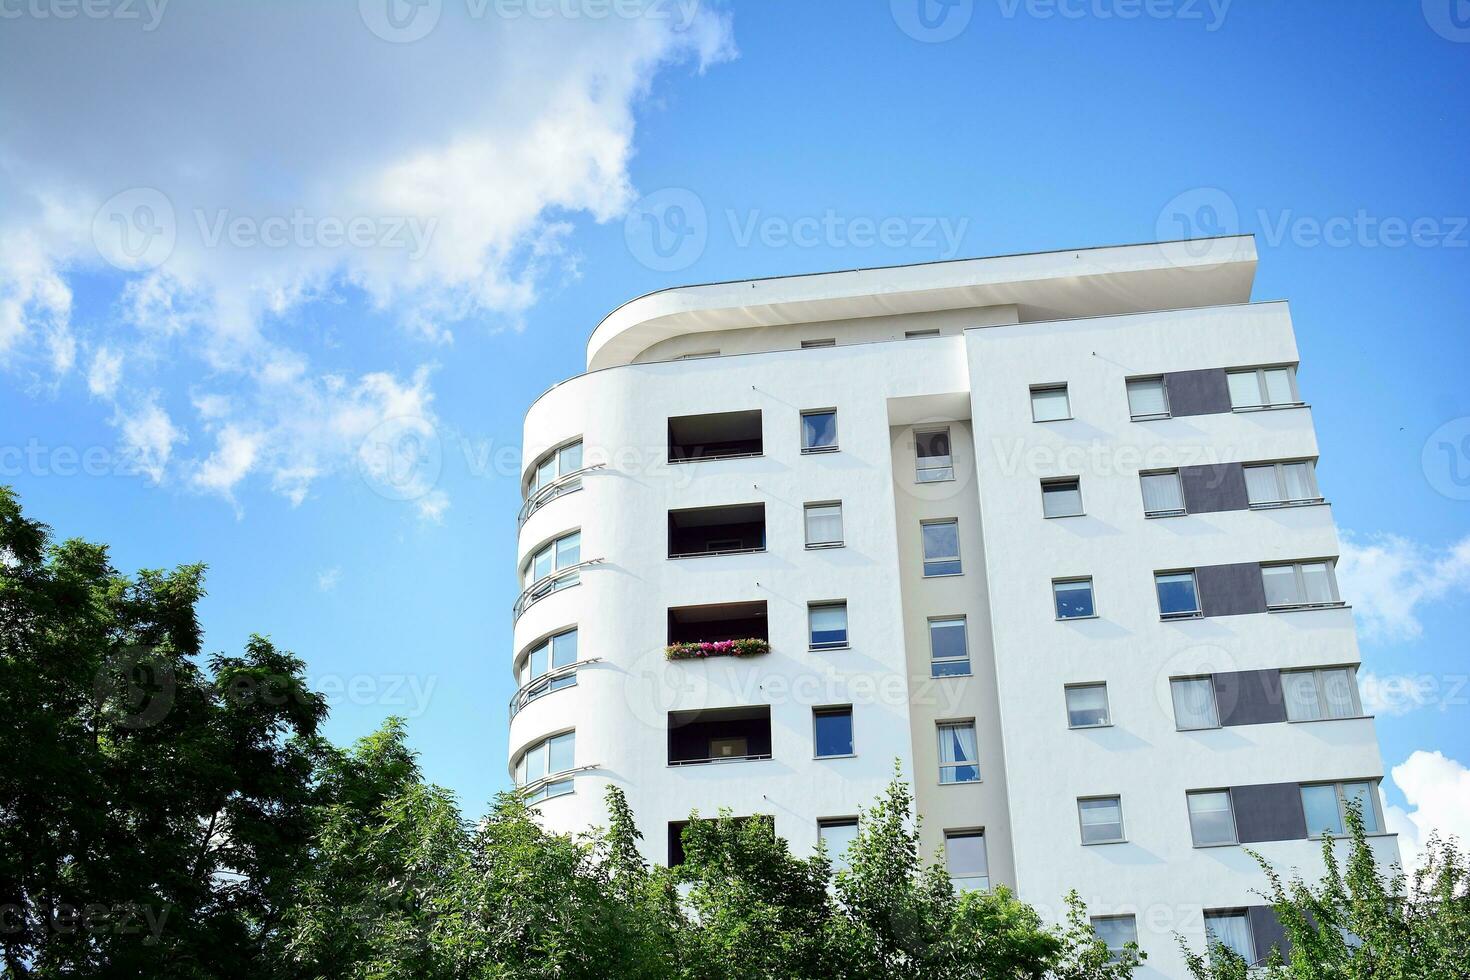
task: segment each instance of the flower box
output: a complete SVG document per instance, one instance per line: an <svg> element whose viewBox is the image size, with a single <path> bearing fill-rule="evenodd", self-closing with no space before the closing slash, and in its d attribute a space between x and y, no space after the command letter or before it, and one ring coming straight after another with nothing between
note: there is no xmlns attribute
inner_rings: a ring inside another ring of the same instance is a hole
<svg viewBox="0 0 1470 980"><path fill-rule="evenodd" d="M731 640L708 642L687 642L670 644L665 648L666 658L670 660L695 659L703 659L726 656L735 657L750 657L769 653L771 648L768 640L756 638L744 638Z"/></svg>

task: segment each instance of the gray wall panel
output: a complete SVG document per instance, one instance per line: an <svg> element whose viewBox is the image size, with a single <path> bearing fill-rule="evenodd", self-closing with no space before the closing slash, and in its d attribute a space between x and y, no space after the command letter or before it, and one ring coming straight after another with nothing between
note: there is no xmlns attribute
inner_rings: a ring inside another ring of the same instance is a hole
<svg viewBox="0 0 1470 980"><path fill-rule="evenodd" d="M1267 607L1263 581L1258 561L1226 565L1202 566L1195 569L1203 614L1207 617L1267 612Z"/></svg>
<svg viewBox="0 0 1470 980"><path fill-rule="evenodd" d="M1279 950L1284 961L1290 959L1290 943L1280 922L1272 908L1268 906L1252 906L1247 909L1247 916L1253 938L1258 964L1268 960L1273 946Z"/></svg>
<svg viewBox="0 0 1470 980"><path fill-rule="evenodd" d="M1175 417L1225 413L1232 410L1225 370L1218 368L1165 374L1171 415Z"/></svg>
<svg viewBox="0 0 1470 980"><path fill-rule="evenodd" d="M1299 785L1295 783L1279 783L1231 787L1231 794L1239 842L1243 844L1271 841L1307 839L1306 821L1302 805Z"/></svg>
<svg viewBox="0 0 1470 980"><path fill-rule="evenodd" d="M1219 673L1212 676L1221 725L1225 727L1284 722L1287 716L1281 689L1280 671L1275 669Z"/></svg>
<svg viewBox="0 0 1470 980"><path fill-rule="evenodd" d="M1242 510L1250 509L1243 467L1240 463L1226 463L1217 465L1181 467L1179 473L1187 511L1192 514Z"/></svg>

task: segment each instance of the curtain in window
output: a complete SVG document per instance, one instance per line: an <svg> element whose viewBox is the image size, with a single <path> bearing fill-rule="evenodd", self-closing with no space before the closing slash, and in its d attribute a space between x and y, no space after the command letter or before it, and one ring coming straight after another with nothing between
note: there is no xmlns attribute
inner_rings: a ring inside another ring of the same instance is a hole
<svg viewBox="0 0 1470 980"><path fill-rule="evenodd" d="M1218 720L1212 682L1209 678L1175 680L1170 684L1177 728L1182 729L1217 728Z"/></svg>
<svg viewBox="0 0 1470 980"><path fill-rule="evenodd" d="M1164 415L1168 413L1163 382L1161 378L1130 381L1126 384L1131 416L1138 417Z"/></svg>
<svg viewBox="0 0 1470 980"><path fill-rule="evenodd" d="M1066 419L1070 417L1069 400L1066 388L1054 388L1056 389L1036 390L1032 391L1033 416L1034 420L1040 422Z"/></svg>
<svg viewBox="0 0 1470 980"><path fill-rule="evenodd" d="M844 821L819 824L819 838L826 843L827 853L835 868L847 868L846 852L857 836L858 828L857 821Z"/></svg>
<svg viewBox="0 0 1470 980"><path fill-rule="evenodd" d="M1262 403L1260 385L1256 372L1252 371L1230 373L1227 376L1228 386L1233 408L1259 407Z"/></svg>
<svg viewBox="0 0 1470 980"><path fill-rule="evenodd" d="M580 532L576 532L556 541L556 568L563 569L580 562Z"/></svg>
<svg viewBox="0 0 1470 980"><path fill-rule="evenodd" d="M828 606L814 606L809 608L810 634L810 641L813 646L840 644L847 643L847 610L845 605L830 605Z"/></svg>
<svg viewBox="0 0 1470 980"><path fill-rule="evenodd" d="M843 533L841 508L837 506L809 507L806 512L808 543L831 543L841 541Z"/></svg>
<svg viewBox="0 0 1470 980"><path fill-rule="evenodd" d="M1302 601L1297 584L1295 566L1286 565L1284 566L1263 566L1262 570L1264 589L1268 605L1291 605Z"/></svg>
<svg viewBox="0 0 1470 980"><path fill-rule="evenodd" d="M1311 476L1310 464L1305 462L1283 464L1282 469L1282 474L1285 486L1286 499L1296 501L1314 499L1316 495Z"/></svg>
<svg viewBox="0 0 1470 980"><path fill-rule="evenodd" d="M1121 815L1121 804L1117 799L1079 800L1079 810L1083 842L1088 843L1119 840L1122 836Z"/></svg>
<svg viewBox="0 0 1470 980"><path fill-rule="evenodd" d="M1177 473L1143 475L1141 479L1145 511L1151 514L1185 510L1180 480Z"/></svg>
<svg viewBox="0 0 1470 980"><path fill-rule="evenodd" d="M1227 791L1188 794L1188 806L1194 842L1199 844L1235 843L1235 831L1230 796Z"/></svg>
<svg viewBox="0 0 1470 980"><path fill-rule="evenodd" d="M1253 466L1244 468L1249 503L1255 504L1280 502L1282 498L1275 466Z"/></svg>
<svg viewBox="0 0 1470 980"><path fill-rule="evenodd" d="M1104 725L1108 724L1108 708L1106 687L1102 685L1072 687L1067 689L1067 701L1070 724L1076 727L1083 727Z"/></svg>
<svg viewBox="0 0 1470 980"><path fill-rule="evenodd" d="M1246 915L1238 913L1220 915L1206 915L1205 920L1207 933L1212 941L1225 946L1246 960L1248 964L1254 964L1255 958L1251 933Z"/></svg>
<svg viewBox="0 0 1470 980"><path fill-rule="evenodd" d="M988 861L984 837L982 833L953 833L946 835L945 845L947 870L952 878L988 876Z"/></svg>
<svg viewBox="0 0 1470 980"><path fill-rule="evenodd" d="M978 778L978 771L974 765L977 758L976 734L972 724L958 725L940 725L938 731L942 782L968 781Z"/></svg>
<svg viewBox="0 0 1470 980"><path fill-rule="evenodd" d="M1317 720L1322 717L1316 681L1312 672L1291 672L1282 674L1282 688L1286 703L1288 718L1293 721L1308 721Z"/></svg>
<svg viewBox="0 0 1470 980"><path fill-rule="evenodd" d="M1289 368L1273 368L1264 370L1264 375L1269 405L1285 405L1294 403L1296 399L1292 387Z"/></svg>
<svg viewBox="0 0 1470 980"><path fill-rule="evenodd" d="M1305 563L1300 566L1305 594L1305 601L1312 603L1323 603L1336 601L1328 563L1322 562Z"/></svg>
<svg viewBox="0 0 1470 980"><path fill-rule="evenodd" d="M1329 717L1336 718L1355 717L1358 712L1355 694L1356 681L1353 671L1345 668L1322 670L1320 677Z"/></svg>

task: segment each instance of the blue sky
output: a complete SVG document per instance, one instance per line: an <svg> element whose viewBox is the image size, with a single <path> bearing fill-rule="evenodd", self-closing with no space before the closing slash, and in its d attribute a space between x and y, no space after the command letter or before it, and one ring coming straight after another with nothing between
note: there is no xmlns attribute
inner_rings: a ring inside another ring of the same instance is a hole
<svg viewBox="0 0 1470 980"><path fill-rule="evenodd" d="M384 21L375 5L106 5L99 16L60 20L56 0L38 0L0 28L0 479L18 487L30 512L64 532L110 542L121 568L208 561L207 646L234 651L255 630L302 655L335 702L328 733L346 741L403 712L429 777L456 790L471 813L504 784L519 425L535 394L582 369L586 336L606 312L640 292L682 283L1235 232L1257 233L1257 299L1290 298L1322 450L1319 478L1346 535L1343 587L1358 610L1387 766L1410 765L1384 784L1391 804L1470 834L1470 682L1464 634L1470 576L1470 237L1464 109L1470 102L1470 16L1463 3L988 0L864 2L658 4L638 17L599 17L570 0L534 17L503 4L431 1L432 21ZM405 431L425 451L405 485L362 450ZM643 215L691 232L668 258L649 249ZM366 219L359 244L333 244L323 219ZM168 227L141 255L119 250L131 232ZM91 73L55 69L85 59Z"/></svg>

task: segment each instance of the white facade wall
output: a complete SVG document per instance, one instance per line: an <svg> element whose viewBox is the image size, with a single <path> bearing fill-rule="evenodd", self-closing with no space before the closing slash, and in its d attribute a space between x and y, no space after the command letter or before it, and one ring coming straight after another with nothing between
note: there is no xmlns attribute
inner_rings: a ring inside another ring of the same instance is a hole
<svg viewBox="0 0 1470 980"><path fill-rule="evenodd" d="M1253 784L1379 778L1383 771L1371 719L1175 731L1168 678L1212 672L1358 663L1351 611L1339 608L1161 622L1153 582L1154 570L1336 556L1339 547L1329 505L1145 519L1138 470L1317 456L1310 407L1130 422L1124 379L1176 371L1298 362L1286 304L1246 304L1255 250L1234 244L1226 271L1181 270L1171 245L1058 257L1057 303L1045 304L1047 257L1026 257L1023 302L1008 303L1004 283L985 282L985 307L921 309L937 293L888 291L883 270L839 274L844 292L811 276L811 303L783 279L764 289L783 300L752 313L759 327L730 329L732 284L720 284L721 314L701 322L695 290L637 301L617 311L618 330L637 332L636 304L660 311L644 347L600 326L598 369L550 389L528 411L524 463L528 472L546 450L581 436L588 470L582 487L533 512L520 531L518 563L560 533L581 529L582 583L534 602L514 624L514 660L546 635L576 625L584 660L576 685L529 702L510 722L510 766L527 746L558 732L576 730L575 792L538 804L549 828L572 832L605 822L604 788L622 786L644 832L647 858L665 860L668 823L699 813L768 814L798 854L815 847L819 818L854 816L885 788L897 761L924 819L926 856L942 856L944 829L985 829L992 880L1056 915L1064 892L1076 887L1094 914L1133 913L1150 963L1140 975L1183 976L1175 934L1202 948L1204 909L1259 905L1263 875L1241 847L1193 848L1185 791ZM773 652L756 658L669 662L663 658L669 607L765 600ZM668 765L668 712L675 709L770 705L772 759L689 766ZM758 502L766 506L765 552L670 560L665 525L670 509ZM753 409L763 412L763 456L672 464L666 459L669 417ZM975 718L983 780L962 786L938 784L935 722ZM930 679L927 618L954 614L968 617L972 676ZM964 576L925 580L917 525L934 517L959 517ZM915 485L913 428L931 423L950 425L957 471L952 483ZM1081 845L1076 798L1120 794L1128 838L1123 844ZM853 705L855 756L813 759L812 706ZM1106 681L1113 727L1070 731L1065 714L1065 684ZM850 649L807 650L807 602L847 601ZM1058 623L1052 607L1052 579L1086 575L1093 576L1098 619ZM805 549L803 503L842 501L845 547ZM837 408L840 451L814 455L799 452L801 410ZM1080 476L1085 517L1043 519L1040 480ZM1030 385L1067 383L1074 419L1041 424L1031 421ZM1268 859L1311 875L1320 860L1316 841L1254 844ZM1214 306L1172 311L1192 275ZM1095 288L1097 309L1139 312L1056 320L1047 308L1086 309ZM836 337L837 347L797 350L800 340ZM1385 861L1398 858L1394 838L1376 839ZM1314 391L1309 361L1298 378L1305 399ZM939 339L892 339L938 325ZM969 294L944 268L946 296ZM1065 274L1083 261L1089 286ZM674 360L718 348L719 357Z"/></svg>

